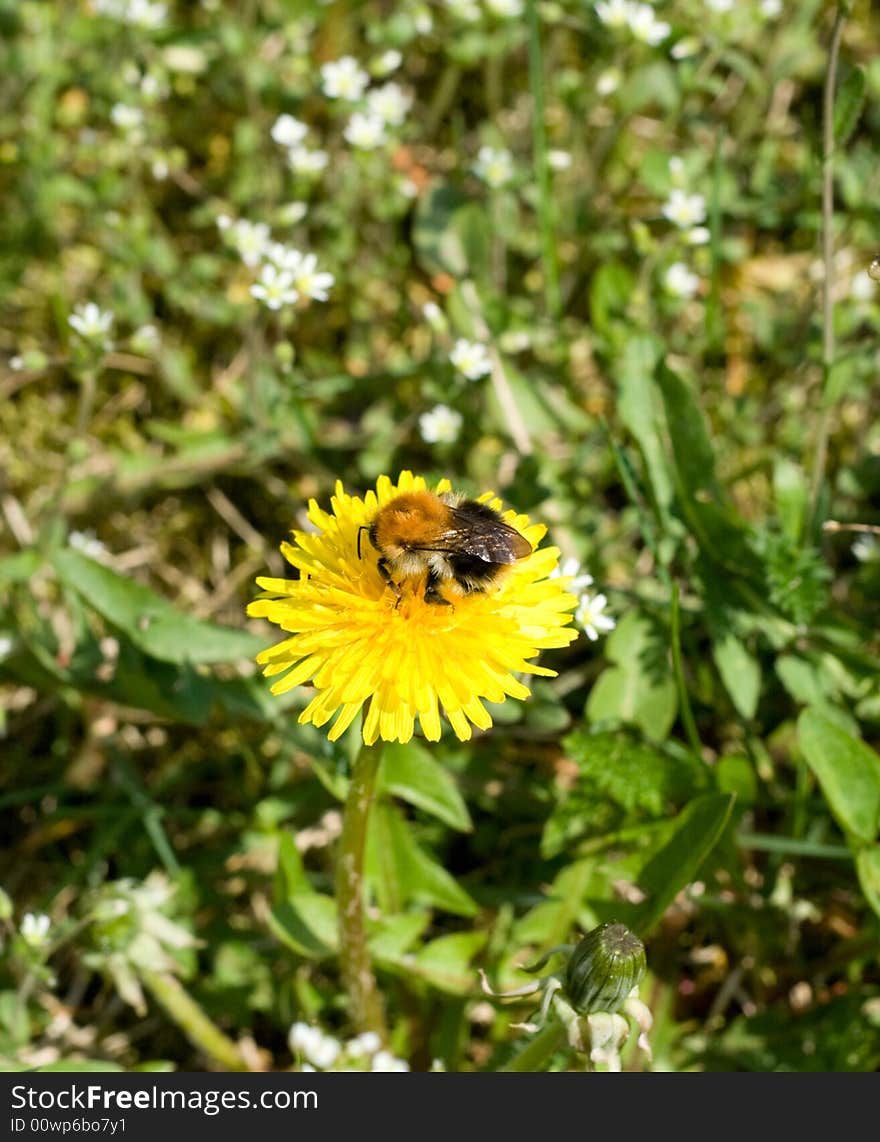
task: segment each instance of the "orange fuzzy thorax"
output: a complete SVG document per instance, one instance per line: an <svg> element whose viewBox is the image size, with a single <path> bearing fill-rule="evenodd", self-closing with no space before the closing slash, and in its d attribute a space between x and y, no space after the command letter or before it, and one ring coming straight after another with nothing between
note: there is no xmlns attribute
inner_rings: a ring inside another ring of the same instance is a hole
<svg viewBox="0 0 880 1142"><path fill-rule="evenodd" d="M428 546L449 527L450 508L438 497L427 492L413 492L399 495L382 508L375 521L375 537L380 550L400 547L421 547Z"/></svg>

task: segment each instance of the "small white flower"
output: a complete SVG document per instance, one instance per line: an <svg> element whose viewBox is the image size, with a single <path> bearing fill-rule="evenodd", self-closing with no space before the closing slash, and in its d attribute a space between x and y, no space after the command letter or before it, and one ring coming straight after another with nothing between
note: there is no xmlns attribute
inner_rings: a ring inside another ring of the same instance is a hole
<svg viewBox="0 0 880 1142"><path fill-rule="evenodd" d="M113 325L114 315L109 311L102 311L95 302L88 302L75 308L74 313L68 317L68 324L82 339L106 344L106 339Z"/></svg>
<svg viewBox="0 0 880 1142"><path fill-rule="evenodd" d="M481 17L481 10L475 0L446 0L446 7L454 18L466 23L475 23L479 21Z"/></svg>
<svg viewBox="0 0 880 1142"><path fill-rule="evenodd" d="M880 537L869 533L858 536L852 544L851 550L856 559L864 563L871 563L880 561Z"/></svg>
<svg viewBox="0 0 880 1142"><path fill-rule="evenodd" d="M308 132L308 126L293 116L285 113L280 115L276 120L271 129L271 137L278 144L285 147L294 147L302 143Z"/></svg>
<svg viewBox="0 0 880 1142"><path fill-rule="evenodd" d="M250 267L256 266L264 255L270 241L269 227L264 223L254 223L241 219L229 226L226 232L230 240L245 264Z"/></svg>
<svg viewBox="0 0 880 1142"><path fill-rule="evenodd" d="M96 560L102 560L107 554L107 548L97 537L93 530L89 529L85 531L73 530L68 537L69 546Z"/></svg>
<svg viewBox="0 0 880 1142"><path fill-rule="evenodd" d="M371 90L367 95L366 99L369 111L373 115L391 126L398 126L403 123L412 103L412 98L395 82L389 82L382 86Z"/></svg>
<svg viewBox="0 0 880 1142"><path fill-rule="evenodd" d="M550 149L547 155L548 163L551 168L556 171L564 171L570 169L572 162L572 157L569 151L558 149Z"/></svg>
<svg viewBox="0 0 880 1142"><path fill-rule="evenodd" d="M129 24L146 29L157 29L165 24L167 16L167 4L156 2L149 0L128 0L127 11L124 17Z"/></svg>
<svg viewBox="0 0 880 1142"><path fill-rule="evenodd" d="M704 245L710 242L711 234L710 230L704 226L697 226L691 228L684 236L689 245Z"/></svg>
<svg viewBox="0 0 880 1142"><path fill-rule="evenodd" d="M297 292L302 296L315 300L324 301L328 300L328 291L333 286L335 279L333 273L317 270L317 257L313 254L300 255L299 263L295 266L291 265L290 271L293 276L293 284Z"/></svg>
<svg viewBox="0 0 880 1142"><path fill-rule="evenodd" d="M695 55L700 51L701 45L700 40L695 36L687 36L676 42L670 50L670 55L673 59L678 60L686 59Z"/></svg>
<svg viewBox="0 0 880 1142"><path fill-rule="evenodd" d="M674 296L684 299L690 299L698 292L700 281L699 276L693 272L682 262L676 262L668 267L663 279L665 289Z"/></svg>
<svg viewBox="0 0 880 1142"><path fill-rule="evenodd" d="M343 133L346 140L358 149L371 150L381 146L386 140L386 122L376 114L359 112L355 112L351 117Z"/></svg>
<svg viewBox="0 0 880 1142"><path fill-rule="evenodd" d="M619 69L613 67L605 70L599 75L596 84L596 91L600 96L605 97L616 91L620 84L622 76Z"/></svg>
<svg viewBox="0 0 880 1142"><path fill-rule="evenodd" d="M462 424L462 416L452 408L441 404L422 414L419 418L419 429L423 440L430 444L442 443L446 444L453 443L457 440Z"/></svg>
<svg viewBox="0 0 880 1142"><path fill-rule="evenodd" d="M428 35L433 29L433 18L427 7L421 6L413 12L413 24L418 34L423 35Z"/></svg>
<svg viewBox="0 0 880 1142"><path fill-rule="evenodd" d="M283 305L294 304L298 299L299 295L294 286L294 275L288 270L281 270L270 263L262 267L259 281L251 286L251 295L272 310L279 310Z"/></svg>
<svg viewBox="0 0 880 1142"><path fill-rule="evenodd" d="M864 270L859 272L853 277L850 287L850 295L856 301L863 302L867 302L873 299L876 287L875 283L868 273Z"/></svg>
<svg viewBox="0 0 880 1142"><path fill-rule="evenodd" d="M570 594L580 595L584 593L586 589L593 585L593 576L586 572L581 571L579 562L576 558L570 557L565 559L561 565L557 565L549 574L547 578L565 578L571 580L566 585L566 589Z"/></svg>
<svg viewBox="0 0 880 1142"><path fill-rule="evenodd" d="M614 629L616 625L615 620L603 613L607 604L607 598L603 593L592 597L588 594L583 594L580 598L579 605L575 615L575 621L583 627L588 638L592 641L597 641L600 632L606 632Z"/></svg>
<svg viewBox="0 0 880 1142"><path fill-rule="evenodd" d="M371 1055L375 1054L381 1046L381 1041L379 1036L374 1032L364 1032L348 1042L346 1049L347 1053L354 1056Z"/></svg>
<svg viewBox="0 0 880 1142"><path fill-rule="evenodd" d="M144 116L140 108L117 102L111 109L110 118L115 125L124 131L129 133L139 130L143 123Z"/></svg>
<svg viewBox="0 0 880 1142"><path fill-rule="evenodd" d="M401 52L395 49L388 49L373 62L371 69L374 75L381 77L389 74L398 69L403 61L403 57Z"/></svg>
<svg viewBox="0 0 880 1142"><path fill-rule="evenodd" d="M328 152L318 149L312 149L302 146L297 146L288 149L287 156L288 165L293 172L300 175L307 176L318 174L326 168L328 161Z"/></svg>
<svg viewBox="0 0 880 1142"><path fill-rule="evenodd" d="M734 0L704 0L708 8L720 13L730 11L733 7Z"/></svg>
<svg viewBox="0 0 880 1142"><path fill-rule="evenodd" d="M154 323L147 323L135 330L130 339L130 346L135 352L148 355L156 350L160 343L160 332Z"/></svg>
<svg viewBox="0 0 880 1142"><path fill-rule="evenodd" d="M500 188L510 182L513 176L513 161L511 153L506 150L484 145L480 147L476 161L472 169L476 175L493 188Z"/></svg>
<svg viewBox="0 0 880 1142"><path fill-rule="evenodd" d="M341 1044L331 1036L318 1033L319 1037L312 1044L307 1054L310 1062L317 1068L323 1070L330 1069L341 1053Z"/></svg>
<svg viewBox="0 0 880 1142"><path fill-rule="evenodd" d="M650 4L642 3L635 3L630 5L628 24L630 30L636 38L652 46L656 46L664 40L671 32L671 27L668 23L658 20L656 14Z"/></svg>
<svg viewBox="0 0 880 1142"><path fill-rule="evenodd" d="M295 225L304 219L308 212L308 203L301 201L293 201L279 208L277 215L278 222L282 225L287 226L291 226Z"/></svg>
<svg viewBox="0 0 880 1142"><path fill-rule="evenodd" d="M232 225L232 218L227 214L223 213L217 216L216 223L219 230L223 232L229 229Z"/></svg>
<svg viewBox="0 0 880 1142"><path fill-rule="evenodd" d="M679 156L671 156L668 161L668 167L670 178L674 186L680 187L684 185L686 173L683 159Z"/></svg>
<svg viewBox="0 0 880 1142"><path fill-rule="evenodd" d="M628 26L630 20L632 5L631 0L600 0L593 5L596 14L602 23L609 27L620 29Z"/></svg>
<svg viewBox="0 0 880 1142"><path fill-rule="evenodd" d="M408 1072L410 1069L408 1063L404 1060L395 1057L388 1050L380 1050L373 1057L370 1069L374 1072Z"/></svg>
<svg viewBox="0 0 880 1142"><path fill-rule="evenodd" d="M705 200L703 196L698 194L688 194L680 188L673 188L670 193L669 197L662 209L663 215L672 223L682 229L688 229L703 222L706 216Z"/></svg>
<svg viewBox="0 0 880 1142"><path fill-rule="evenodd" d="M298 1053L308 1054L312 1046L318 1042L322 1036L320 1029L299 1021L292 1025L288 1034L288 1043L292 1051Z"/></svg>
<svg viewBox="0 0 880 1142"><path fill-rule="evenodd" d="M762 0L760 7L762 14L769 19L775 19L782 13L783 7L782 0Z"/></svg>
<svg viewBox="0 0 880 1142"><path fill-rule="evenodd" d="M487 348L484 344L463 339L457 339L448 358L453 366L469 380L474 381L490 373L492 369L491 357Z"/></svg>
<svg viewBox="0 0 880 1142"><path fill-rule="evenodd" d="M486 7L492 14L501 19L516 18L522 15L524 11L524 5L523 0L485 0Z"/></svg>
<svg viewBox="0 0 880 1142"><path fill-rule="evenodd" d="M4 659L8 656L14 645L14 640L10 635L4 634L0 634L0 660Z"/></svg>
<svg viewBox="0 0 880 1142"><path fill-rule="evenodd" d="M47 914L27 912L23 917L20 928L20 933L25 942L34 949L42 947L46 942L50 927L50 918Z"/></svg>
<svg viewBox="0 0 880 1142"><path fill-rule="evenodd" d="M357 101L362 97L370 78L353 57L345 56L335 61L324 64L321 68L322 89L328 98L337 98L349 101Z"/></svg>

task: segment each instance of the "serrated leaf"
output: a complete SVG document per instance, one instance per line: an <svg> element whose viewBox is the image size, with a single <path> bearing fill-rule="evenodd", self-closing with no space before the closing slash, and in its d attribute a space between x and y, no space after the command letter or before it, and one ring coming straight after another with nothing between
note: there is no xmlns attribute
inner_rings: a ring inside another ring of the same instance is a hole
<svg viewBox="0 0 880 1142"><path fill-rule="evenodd" d="M729 631L712 642L713 657L725 687L737 711L745 718L749 720L753 718L756 710L761 687L761 670L757 659L749 653L744 644Z"/></svg>
<svg viewBox="0 0 880 1142"><path fill-rule="evenodd" d="M75 550L63 548L54 555L53 563L62 581L101 616L127 634L132 643L154 658L173 663L212 663L252 657L265 646L265 642L246 631L226 628L200 620L177 609L163 597Z"/></svg>
<svg viewBox="0 0 880 1142"><path fill-rule="evenodd" d="M851 735L816 709L811 708L803 711L798 721L798 739L808 764L816 777L833 815L844 831L865 845L875 841L880 823L880 757L862 741Z"/></svg>
<svg viewBox="0 0 880 1142"><path fill-rule="evenodd" d="M468 810L453 778L445 768L435 761L430 751L418 742L412 741L405 744L387 743L384 749L379 777L379 787L432 815L457 830L467 833L473 829Z"/></svg>
<svg viewBox="0 0 880 1142"><path fill-rule="evenodd" d="M627 922L640 935L647 934L659 920L678 892L693 880L702 864L719 840L730 817L735 799L733 794L706 794L695 799L676 818L674 831L664 845L645 865L638 879L639 888L646 893L646 899L633 910Z"/></svg>
<svg viewBox="0 0 880 1142"><path fill-rule="evenodd" d="M861 67L856 66L851 69L838 87L834 101L834 140L836 148L844 146L857 125L864 104L866 83L865 74Z"/></svg>

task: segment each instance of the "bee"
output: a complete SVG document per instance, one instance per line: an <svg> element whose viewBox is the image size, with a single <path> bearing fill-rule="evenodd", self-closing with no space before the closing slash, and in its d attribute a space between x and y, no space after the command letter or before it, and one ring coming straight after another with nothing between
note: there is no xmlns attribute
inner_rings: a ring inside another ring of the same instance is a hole
<svg viewBox="0 0 880 1142"><path fill-rule="evenodd" d="M428 604L451 605L441 592L441 586L452 584L459 594L487 592L507 567L530 554L533 547L517 530L505 522L497 511L485 504L449 493L438 495L425 491L401 493L380 509L371 523L359 528L357 546L359 559L361 555L361 532L367 531L370 543L379 552L378 571L401 602L401 581L425 575L424 599Z"/></svg>

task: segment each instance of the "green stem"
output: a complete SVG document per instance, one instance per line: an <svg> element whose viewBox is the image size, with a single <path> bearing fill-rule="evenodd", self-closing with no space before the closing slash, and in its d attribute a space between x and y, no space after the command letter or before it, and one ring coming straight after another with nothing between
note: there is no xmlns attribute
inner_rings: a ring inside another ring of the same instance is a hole
<svg viewBox="0 0 880 1142"><path fill-rule="evenodd" d="M538 183L539 199L538 206L544 268L546 302L549 315L556 319L561 313L561 301L555 232L555 212L547 150L545 118L543 66L539 19L536 0L527 0L527 13L529 29L529 79L532 98L532 120L533 154Z"/></svg>
<svg viewBox="0 0 880 1142"><path fill-rule="evenodd" d="M833 230L834 200L834 107L839 51L848 8L847 4L840 4L837 9L830 42L828 62L823 93L822 158L822 252L823 274L822 309L822 357L823 369L822 408L819 421L811 482L811 534L815 533L821 488L826 466L832 411L828 398L828 383L834 360L835 347L832 298L834 241Z"/></svg>
<svg viewBox="0 0 880 1142"><path fill-rule="evenodd" d="M344 811L343 825L337 859L336 886L340 964L343 982L348 997L350 1020L358 1031L374 1031L384 1039L386 1032L382 1000L371 965L367 943L364 910L364 862L369 812L375 796L376 781L382 754L382 742L371 745L362 744L354 764Z"/></svg>
<svg viewBox="0 0 880 1142"><path fill-rule="evenodd" d="M671 613L671 635L673 666L678 693L681 716L691 749L698 758L702 758L702 747L691 708L685 682L681 649L680 630L679 587L673 580L670 603Z"/></svg>
<svg viewBox="0 0 880 1142"><path fill-rule="evenodd" d="M186 1036L190 1042L224 1070L240 1072L251 1070L236 1044L219 1029L173 975L162 971L142 971L143 981L155 999Z"/></svg>
<svg viewBox="0 0 880 1142"><path fill-rule="evenodd" d="M566 1030L561 1020L553 1019L537 1032L524 1048L500 1070L507 1072L536 1072L545 1071L552 1057L566 1042Z"/></svg>

